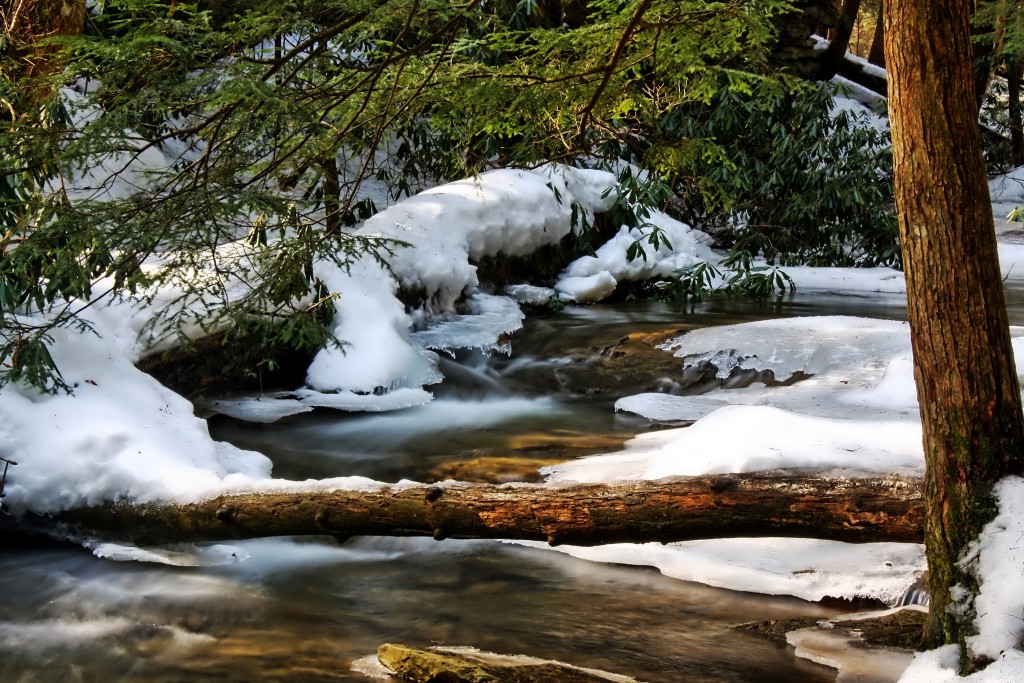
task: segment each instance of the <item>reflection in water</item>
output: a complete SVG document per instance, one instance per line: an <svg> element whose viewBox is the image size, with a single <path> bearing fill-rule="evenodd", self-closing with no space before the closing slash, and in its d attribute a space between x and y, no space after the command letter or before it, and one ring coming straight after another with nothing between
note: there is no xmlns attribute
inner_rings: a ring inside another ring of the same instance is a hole
<svg viewBox="0 0 1024 683"><path fill-rule="evenodd" d="M78 548L0 538L0 680L21 682L78 681L364 681L349 665L387 640L422 646L439 643L554 659L634 676L645 681L833 681L833 671L795 658L786 648L728 628L745 621L834 612L819 605L714 589L669 579L643 568L596 565L559 554L500 543L358 538L339 545L332 539L250 541L210 555L250 559L218 566L178 567L101 560ZM799 294L775 301L716 299L682 308L659 304L570 308L556 316L532 319L513 339L514 356L453 361L446 367L453 378L432 405L384 415L350 415L321 411L255 429L222 418L214 424L215 436L266 452L275 462L275 476L299 479L359 474L385 480L421 479L436 465L455 456L562 454L570 452L582 435L620 442L651 426L637 417L613 413L610 401L511 395L503 377L517 363L545 363L632 332L690 328L790 315L845 314L898 318L906 315L900 297L844 298ZM550 449L553 440L569 450Z"/></svg>
<svg viewBox="0 0 1024 683"><path fill-rule="evenodd" d="M645 421L635 416L614 413L610 404L568 403L551 398L504 397L487 399L439 398L425 405L389 413L351 414L323 411L295 416L272 426L255 427L225 419L216 419L211 428L214 437L267 454L274 462L274 476L295 479L358 475L389 482L403 479L431 480L430 471L450 460L485 457L559 457L565 459L613 449L646 427ZM597 438L602 448L585 448Z"/></svg>

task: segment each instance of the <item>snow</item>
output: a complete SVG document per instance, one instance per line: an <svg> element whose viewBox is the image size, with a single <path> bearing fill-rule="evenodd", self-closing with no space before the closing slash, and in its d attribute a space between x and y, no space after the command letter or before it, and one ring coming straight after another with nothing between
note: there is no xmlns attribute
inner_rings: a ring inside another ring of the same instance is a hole
<svg viewBox="0 0 1024 683"><path fill-rule="evenodd" d="M17 476L8 476L6 504L17 513L29 510L40 513L99 503L110 499L133 498L143 502L165 498L176 499L202 497L219 489L225 478L269 478L271 462L265 456L211 441L205 422L193 415L191 404L134 367L117 346L110 347L105 337L62 329L54 330L51 352L67 383L75 387L75 394L48 394L11 384L0 390L0 438L4 445L4 456L18 461Z"/></svg>
<svg viewBox="0 0 1024 683"><path fill-rule="evenodd" d="M550 483L650 480L703 474L801 468L857 474L868 473L896 473L906 475L923 475L920 427L909 422L831 419L807 416L763 405L735 405L719 409L688 427L645 434L630 441L624 453L586 458L544 468Z"/></svg>
<svg viewBox="0 0 1024 683"><path fill-rule="evenodd" d="M995 493L999 503L999 514L983 530L975 547L965 553L976 565L975 570L979 580L979 593L975 601L977 635L968 637L968 645L973 652L997 660L1003 655L1024 643L1024 531L1024 478L1008 477L996 485Z"/></svg>
<svg viewBox="0 0 1024 683"><path fill-rule="evenodd" d="M981 671L962 677L958 674L959 666L959 648L954 645L948 645L937 649L917 654L914 660L903 673L899 683L1014 683L1024 679L1024 652L1018 649L1010 650L1002 654L991 664Z"/></svg>
<svg viewBox="0 0 1024 683"><path fill-rule="evenodd" d="M561 298L582 303L598 301L608 296L614 289L618 281L647 279L657 276L668 276L678 269L693 265L702 260L717 260L717 256L706 244L708 238L704 233L697 231L659 211L654 211L648 220L660 228L665 239L660 241L657 249L647 243L645 233L639 229L622 226L615 236L596 250L594 256L582 256L567 266L555 286ZM627 250L635 241L640 241L645 255L630 261L627 257Z"/></svg>

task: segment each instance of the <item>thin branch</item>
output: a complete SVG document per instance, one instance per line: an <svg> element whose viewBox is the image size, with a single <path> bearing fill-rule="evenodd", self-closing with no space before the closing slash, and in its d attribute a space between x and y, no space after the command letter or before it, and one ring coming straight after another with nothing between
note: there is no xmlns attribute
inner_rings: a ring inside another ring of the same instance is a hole
<svg viewBox="0 0 1024 683"><path fill-rule="evenodd" d="M640 0L634 12L623 31L613 51L604 67L604 73L602 79L595 90L590 100L583 109L580 116L579 134L581 138L585 135L589 120L592 118L593 111L610 82L615 70L621 59L628 43L632 37L645 13L652 3L652 0Z"/></svg>

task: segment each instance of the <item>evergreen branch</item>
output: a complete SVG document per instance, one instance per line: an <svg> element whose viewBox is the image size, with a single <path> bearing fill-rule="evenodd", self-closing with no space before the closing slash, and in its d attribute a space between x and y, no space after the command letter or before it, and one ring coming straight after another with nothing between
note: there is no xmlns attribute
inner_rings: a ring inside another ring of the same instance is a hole
<svg viewBox="0 0 1024 683"><path fill-rule="evenodd" d="M653 0L640 0L637 6L622 32L609 58L604 67L602 78L589 101L584 107L580 114L579 130L578 134L581 139L585 138L586 131L594 110L604 92L609 84L629 41L632 37L640 22Z"/></svg>

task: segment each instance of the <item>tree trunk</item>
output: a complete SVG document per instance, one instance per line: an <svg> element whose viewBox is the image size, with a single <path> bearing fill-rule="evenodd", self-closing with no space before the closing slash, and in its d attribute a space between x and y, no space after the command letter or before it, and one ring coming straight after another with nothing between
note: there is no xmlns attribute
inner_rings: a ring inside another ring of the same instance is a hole
<svg viewBox="0 0 1024 683"><path fill-rule="evenodd" d="M1008 87L1008 125L1011 141L1011 158L1014 166L1024 165L1024 118L1022 118L1021 101L1021 79L1024 74L1024 60L1016 59L1007 60L1005 67Z"/></svg>
<svg viewBox="0 0 1024 683"><path fill-rule="evenodd" d="M324 157L321 163L323 200L325 215L325 237L336 237L341 233L342 223L340 200L341 190L339 180L339 170L336 157L333 152Z"/></svg>
<svg viewBox="0 0 1024 683"><path fill-rule="evenodd" d="M837 74L845 56L853 31L860 5L860 0L845 0L841 12L839 20L829 46L822 56L817 80L828 81Z"/></svg>
<svg viewBox="0 0 1024 683"><path fill-rule="evenodd" d="M896 199L907 283L908 308L926 458L926 548L928 553L931 601L925 644L963 643L971 616L949 611L951 585L975 586L968 569L957 564L962 552L995 513L992 485L1006 475L1023 471L1024 423L997 257L994 228L976 118L970 22L971 3L952 0L889 0L886 4L886 60L889 67L890 111L895 170Z"/></svg>
<svg viewBox="0 0 1024 683"><path fill-rule="evenodd" d="M870 64L885 68L884 46L884 13L880 7L877 15L872 44L869 54L868 60Z"/></svg>
<svg viewBox="0 0 1024 683"><path fill-rule="evenodd" d="M856 542L920 542L924 510L920 482L897 477L840 478L773 472L736 475L713 475L658 482L572 486L457 484L440 486L386 487L374 490L231 495L193 504L114 504L68 511L51 518L21 517L22 526L146 545L287 535L375 535L536 540L586 546L620 542L668 542L723 537L807 537Z"/></svg>
<svg viewBox="0 0 1024 683"><path fill-rule="evenodd" d="M972 27L972 60L976 114L981 111L994 69L994 63L998 50L996 42L1001 42L1002 28L998 26L980 24ZM970 10L972 15L985 0L969 0ZM992 31L997 35L995 39L990 38L986 39L981 36ZM974 40L974 36L979 36L980 40Z"/></svg>

